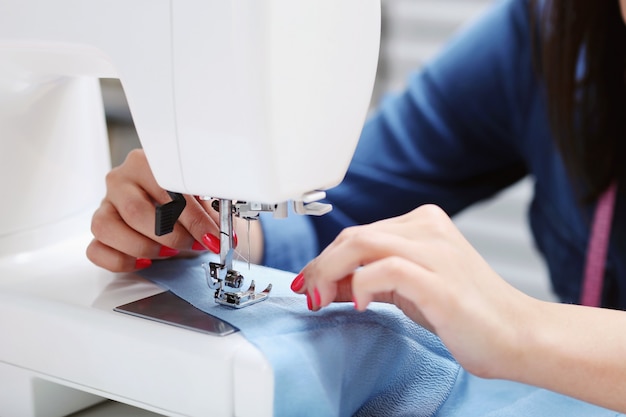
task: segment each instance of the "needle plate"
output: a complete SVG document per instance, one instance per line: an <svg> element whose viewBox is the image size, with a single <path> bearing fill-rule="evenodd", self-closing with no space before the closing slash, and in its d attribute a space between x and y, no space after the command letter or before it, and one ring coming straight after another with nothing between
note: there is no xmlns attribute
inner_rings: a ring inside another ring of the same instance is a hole
<svg viewBox="0 0 626 417"><path fill-rule="evenodd" d="M220 319L205 313L169 291L162 293L117 307L113 310L115 311L195 331L218 336L225 336L237 332L239 329Z"/></svg>

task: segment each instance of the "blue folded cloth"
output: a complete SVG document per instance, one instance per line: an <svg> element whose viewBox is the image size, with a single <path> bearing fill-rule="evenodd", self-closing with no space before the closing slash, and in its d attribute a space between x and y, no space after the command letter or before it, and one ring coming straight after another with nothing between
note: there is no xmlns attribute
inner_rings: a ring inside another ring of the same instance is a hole
<svg viewBox="0 0 626 417"><path fill-rule="evenodd" d="M251 279L255 279L257 289L262 289L271 281L273 289L269 299L258 304L238 310L216 304L213 299L213 291L208 288L201 262L208 260L195 258L155 262L151 268L141 271L142 275L186 300L196 307L239 328L248 340L259 348L273 367L275 382L274 410L275 416L403 416L434 416L449 396L460 368L437 337L409 320L395 306L375 303L364 313L356 312L351 303L339 303L317 312L310 312L306 306L306 299L291 292L289 288L293 274L262 267L254 266L248 272L246 264L238 264L237 268L246 278L246 287Z"/></svg>
<svg viewBox="0 0 626 417"><path fill-rule="evenodd" d="M204 312L226 321L238 328L266 357L273 368L275 381L274 412L275 416L378 416L507 417L525 416L612 417L624 415L539 388L508 381L480 379L462 370L438 338L408 319L394 306L373 302L363 314L355 311L351 303L337 303L317 312L310 312L306 307L306 298L293 294L289 288L294 274L257 266L247 270L247 265L239 263L236 267L246 278L246 287L252 278L260 290L270 283L274 285L269 300L238 310L216 304L213 299L213 291L208 288L201 263L215 258L204 256L200 258L156 261L151 268L141 271L141 275L182 298Z"/></svg>
<svg viewBox="0 0 626 417"><path fill-rule="evenodd" d="M572 398L543 389L510 381L481 379L468 373L462 369L460 373L456 384L448 399L436 416L441 417L553 417L557 416L576 417L616 417L624 415L614 411L592 405Z"/></svg>

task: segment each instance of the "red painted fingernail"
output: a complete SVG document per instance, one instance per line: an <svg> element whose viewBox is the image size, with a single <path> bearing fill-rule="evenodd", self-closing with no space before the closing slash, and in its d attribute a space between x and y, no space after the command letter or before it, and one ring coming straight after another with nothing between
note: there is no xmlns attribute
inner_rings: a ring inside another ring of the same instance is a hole
<svg viewBox="0 0 626 417"><path fill-rule="evenodd" d="M309 310L312 310L313 306L312 305L312 301L310 296L307 291L306 297L307 295L307 306Z"/></svg>
<svg viewBox="0 0 626 417"><path fill-rule="evenodd" d="M203 243L213 252L217 254L221 253L220 252L220 243L219 238L211 234L205 234L202 238Z"/></svg>
<svg viewBox="0 0 626 417"><path fill-rule="evenodd" d="M304 278L303 273L299 273L295 278L291 284L291 288L293 292L298 292L303 288L304 282Z"/></svg>
<svg viewBox="0 0 626 417"><path fill-rule="evenodd" d="M150 266L151 266L152 262L150 259L144 258L137 258L135 264L135 269L144 269Z"/></svg>
<svg viewBox="0 0 626 417"><path fill-rule="evenodd" d="M314 291L314 299L316 306L321 306L321 297L319 292L317 288L315 288Z"/></svg>
<svg viewBox="0 0 626 417"><path fill-rule="evenodd" d="M238 239L237 235L235 231L233 231L233 243L235 248L237 247L238 243Z"/></svg>
<svg viewBox="0 0 626 417"><path fill-rule="evenodd" d="M169 257L177 255L180 252L177 250L166 246L162 246L159 253L159 257Z"/></svg>
<svg viewBox="0 0 626 417"><path fill-rule="evenodd" d="M194 241L194 243L191 248L192 250L197 251L206 251L207 249L206 247L199 242L198 241Z"/></svg>

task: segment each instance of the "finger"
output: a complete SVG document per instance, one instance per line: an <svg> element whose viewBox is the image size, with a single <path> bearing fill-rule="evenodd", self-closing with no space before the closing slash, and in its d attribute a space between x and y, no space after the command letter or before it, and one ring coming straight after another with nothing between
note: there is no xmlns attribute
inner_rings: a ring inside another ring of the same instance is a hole
<svg viewBox="0 0 626 417"><path fill-rule="evenodd" d="M136 149L128 153L128 154L123 164L111 170L107 177L107 181L112 182L120 181L121 182L134 182L150 194L163 199L167 199L167 193L157 182L148 163L145 153L142 149Z"/></svg>
<svg viewBox="0 0 626 417"><path fill-rule="evenodd" d="M220 200L214 199L205 200L199 197L194 198L209 217L215 226L215 230L214 234L219 237L220 229L220 216L219 211L214 208ZM237 217L233 217L233 233L234 247L238 247L238 238L236 230L237 228L241 227L242 220Z"/></svg>
<svg viewBox="0 0 626 417"><path fill-rule="evenodd" d="M205 199L195 195L195 200L199 203L215 224L219 224L220 219L219 216L219 212L213 208L213 203L217 199Z"/></svg>
<svg viewBox="0 0 626 417"><path fill-rule="evenodd" d="M163 256L163 245L145 236L129 226L121 217L113 205L105 200L96 211L92 219L91 228L92 233L97 241L108 247L127 254L131 257L136 258L155 258Z"/></svg>
<svg viewBox="0 0 626 417"><path fill-rule="evenodd" d="M336 302L353 302L352 285L352 273L337 282L336 293L335 298L331 301Z"/></svg>
<svg viewBox="0 0 626 417"><path fill-rule="evenodd" d="M193 239L192 245L196 242L201 242L207 249L211 249L215 252L219 252L219 246L214 245L219 241L218 237L220 232L218 223L210 213L215 211L205 202L200 201L195 197L187 195L185 197L187 204L178 221ZM215 238L212 246L205 244L211 237ZM186 244L182 242L180 244Z"/></svg>
<svg viewBox="0 0 626 417"><path fill-rule="evenodd" d="M121 184L134 184L148 195L150 199L161 204L168 202L170 198L166 190L159 186L155 179L149 166L143 150L139 149L135 149L128 154L123 164L111 170L106 176L107 188L107 197L114 197L109 199L116 201L124 197L124 192L119 192Z"/></svg>
<svg viewBox="0 0 626 417"><path fill-rule="evenodd" d="M165 189L158 185L149 167L146 157L142 150L134 150L129 153L124 163L110 172L106 177L107 185L107 199L115 208L123 220L132 228L141 234L150 238L168 247L180 250L190 249L194 244L194 239L184 226L176 224L172 233L162 236L155 236L155 204L164 204L170 202L171 198ZM193 199L188 198L187 202Z"/></svg>
<svg viewBox="0 0 626 417"><path fill-rule="evenodd" d="M310 282L316 274L326 274L324 266L329 264L334 271L338 271L336 275L341 276L342 272L340 270L351 272L366 261L361 261L360 258L346 257L344 251L352 249L353 255L362 255L364 251L359 247L368 245L367 239L371 230L373 234L380 234L390 229L374 227L377 223L369 225L363 225L344 229L317 257L306 266L294 281L292 285L292 290L297 293L301 294L306 293L308 288L304 284L304 272L308 270L307 274ZM336 264L334 258L346 265L342 267L338 263ZM356 241L358 245L353 245Z"/></svg>
<svg viewBox="0 0 626 417"><path fill-rule="evenodd" d="M303 273L305 280L305 291L315 298L315 289L320 293L320 306L325 306L335 299L337 293L336 282L353 273L357 268L390 256L398 256L410 258L416 247L411 241L401 236L379 232L372 229L368 231L363 228L354 228L341 233L344 235L338 242L324 250L321 254L304 268Z"/></svg>
<svg viewBox="0 0 626 417"><path fill-rule="evenodd" d="M312 293L307 291L307 297L310 303L310 309L316 311L333 302L353 302L352 289L352 276L351 274L336 282L326 290L324 294L324 302L322 302L321 293L317 288L314 288Z"/></svg>
<svg viewBox="0 0 626 417"><path fill-rule="evenodd" d="M415 294L420 292L416 289L420 284L415 282L419 279L418 276L426 272L413 263L405 259L398 257L389 257L372 263L354 272L352 279L352 294L359 310L365 310L368 304L373 301L376 295L385 294L389 300L393 297L389 296L394 293L402 294L404 298L412 299Z"/></svg>
<svg viewBox="0 0 626 417"><path fill-rule="evenodd" d="M406 259L398 257L390 257L370 264L360 269L353 274L352 281L352 293L356 308L361 311L365 310L371 301L382 299L393 302L412 318L424 326L432 329L431 320L433 305L437 306L445 305L440 287L444 284L434 273Z"/></svg>
<svg viewBox="0 0 626 417"><path fill-rule="evenodd" d="M132 183L123 183L116 187L109 195L109 201L116 211L123 222L140 234L164 246L180 250L187 250L192 248L196 240L185 227L181 223L177 222L174 226L173 232L162 236L156 236L155 231L155 197L150 195L136 184ZM156 200L156 204L162 204L170 201L172 199L167 194L167 201L163 196L160 200Z"/></svg>
<svg viewBox="0 0 626 417"><path fill-rule="evenodd" d="M95 239L88 245L86 252L87 258L96 265L113 272L131 272L146 268L151 265L151 260L146 258L136 258L107 246Z"/></svg>

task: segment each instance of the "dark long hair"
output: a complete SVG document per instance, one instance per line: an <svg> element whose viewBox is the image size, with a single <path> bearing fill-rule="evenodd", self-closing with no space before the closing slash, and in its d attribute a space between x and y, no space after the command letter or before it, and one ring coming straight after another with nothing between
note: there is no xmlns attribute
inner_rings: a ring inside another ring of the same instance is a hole
<svg viewBox="0 0 626 417"><path fill-rule="evenodd" d="M573 180L582 202L593 201L605 190L611 181L622 176L626 160L626 28L623 20L618 0L530 0L538 50L538 68L546 87L549 114L552 131L569 173Z"/></svg>

